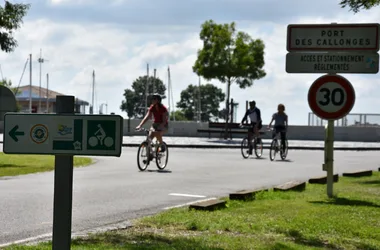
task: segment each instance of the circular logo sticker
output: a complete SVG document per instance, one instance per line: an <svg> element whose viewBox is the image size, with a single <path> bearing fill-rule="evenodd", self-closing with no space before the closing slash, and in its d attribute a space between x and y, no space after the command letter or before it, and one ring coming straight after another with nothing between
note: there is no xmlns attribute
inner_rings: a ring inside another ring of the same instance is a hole
<svg viewBox="0 0 380 250"><path fill-rule="evenodd" d="M41 124L38 124L33 126L30 132L30 136L33 141L38 144L44 143L48 138L48 131L47 127Z"/></svg>

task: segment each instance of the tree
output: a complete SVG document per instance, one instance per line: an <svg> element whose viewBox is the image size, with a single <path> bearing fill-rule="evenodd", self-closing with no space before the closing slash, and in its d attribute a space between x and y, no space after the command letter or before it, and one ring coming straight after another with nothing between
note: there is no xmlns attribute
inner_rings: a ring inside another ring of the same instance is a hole
<svg viewBox="0 0 380 250"><path fill-rule="evenodd" d="M0 6L0 44L1 50L7 52L5 53L13 52L16 47L19 45L13 36L14 31L20 28L21 24L23 23L23 19L27 13L28 9L30 8L30 4L23 4L17 3L13 4L6 1L4 7Z"/></svg>
<svg viewBox="0 0 380 250"><path fill-rule="evenodd" d="M174 115L175 121L188 121L188 120L185 115L183 111L181 110L176 110L175 112L171 112L171 115L169 116L173 117Z"/></svg>
<svg viewBox="0 0 380 250"><path fill-rule="evenodd" d="M189 120L196 120L197 116L199 101L199 96L200 94L201 108L201 121L209 121L211 116L218 116L219 110L219 104L225 100L225 95L221 89L211 84L207 84L199 86L193 85L189 85L186 89L181 92L181 98L177 105L183 112L185 117Z"/></svg>
<svg viewBox="0 0 380 250"><path fill-rule="evenodd" d="M11 80L7 80L5 77L4 79L0 80L0 85L3 86L8 87L15 95L17 94L16 91L18 91L16 87L12 87L12 82Z"/></svg>
<svg viewBox="0 0 380 250"><path fill-rule="evenodd" d="M193 71L198 75L204 77L206 80L217 79L221 82L227 84L227 90L226 109L228 115L229 111L230 87L233 82L237 83L240 88L244 89L253 85L253 81L263 78L266 74L263 68L264 64L264 51L265 45L261 39L252 39L248 34L240 31L236 32L235 23L225 24L216 24L212 19L202 24L200 34L200 38L203 42L203 48L198 51L198 57L193 67ZM226 116L225 138L227 138L227 125L229 117Z"/></svg>
<svg viewBox="0 0 380 250"><path fill-rule="evenodd" d="M149 108L151 101L149 97L153 92L161 95L164 100L166 98L165 94L166 88L163 82L158 78L143 76L138 77L132 84L132 89L125 89L123 96L125 100L123 100L120 109L127 112L129 118L142 118L145 114L146 110L145 103L145 93L147 78L149 83L148 86L148 95L147 104Z"/></svg>
<svg viewBox="0 0 380 250"><path fill-rule="evenodd" d="M376 6L380 5L380 0L341 0L340 4L342 8L343 8L349 7L351 12L352 10L355 14L357 13L362 9L368 10Z"/></svg>

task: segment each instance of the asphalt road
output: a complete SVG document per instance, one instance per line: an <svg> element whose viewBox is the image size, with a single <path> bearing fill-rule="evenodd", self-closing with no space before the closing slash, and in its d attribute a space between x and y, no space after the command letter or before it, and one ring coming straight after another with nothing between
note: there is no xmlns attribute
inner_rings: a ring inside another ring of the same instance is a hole
<svg viewBox="0 0 380 250"><path fill-rule="evenodd" d="M207 198L225 196L234 191L249 188L267 187L293 180L306 180L310 177L324 175L321 165L323 160L323 151L289 151L289 162L270 162L268 155L268 150L264 151L264 159L243 159L238 149L171 149L167 172L156 172L156 165L151 165L146 172L139 172L136 163L136 156L137 148L124 148L121 158L107 157L96 157L97 163L91 166L74 170L73 219L73 232L90 229L123 221L127 221L133 218L158 212L165 208ZM49 172L0 179L0 245L11 242L45 234L52 234L54 172ZM351 170L368 169L378 169L378 152L349 152L336 151L335 156L335 172L340 173ZM190 197L181 194L195 196Z"/></svg>

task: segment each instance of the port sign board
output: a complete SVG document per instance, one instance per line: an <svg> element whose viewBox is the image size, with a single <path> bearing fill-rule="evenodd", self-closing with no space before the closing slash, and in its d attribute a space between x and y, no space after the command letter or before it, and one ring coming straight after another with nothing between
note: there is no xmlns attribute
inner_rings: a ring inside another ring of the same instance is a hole
<svg viewBox="0 0 380 250"><path fill-rule="evenodd" d="M377 74L379 71L379 54L375 53L359 52L352 51L348 52L331 52L327 53L315 52L298 52L288 53L286 56L286 72L289 73L339 73L348 74L352 73L363 74Z"/></svg>
<svg viewBox="0 0 380 250"><path fill-rule="evenodd" d="M376 23L364 23L360 24L290 24L287 28L287 49L289 52L302 51L360 51L375 52L379 51L379 38L380 24Z"/></svg>
<svg viewBox="0 0 380 250"><path fill-rule="evenodd" d="M105 156L115 156L119 157L121 154L123 130L123 118L118 115L73 115L51 114L34 114L6 113L4 117L4 134L3 151L7 154L38 154L61 155L82 155Z"/></svg>

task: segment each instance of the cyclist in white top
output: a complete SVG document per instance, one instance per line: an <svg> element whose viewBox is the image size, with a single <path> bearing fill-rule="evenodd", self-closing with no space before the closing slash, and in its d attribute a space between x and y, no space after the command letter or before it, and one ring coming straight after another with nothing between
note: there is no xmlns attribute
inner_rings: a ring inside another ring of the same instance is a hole
<svg viewBox="0 0 380 250"><path fill-rule="evenodd" d="M288 126L288 116L285 112L285 107L283 104L279 104L278 107L278 112L273 114L271 122L269 123L268 127L269 129L273 122L275 122L274 127L274 132L272 136L273 139L277 133L280 133L281 137L281 145L283 150L285 150L285 146L286 133Z"/></svg>

